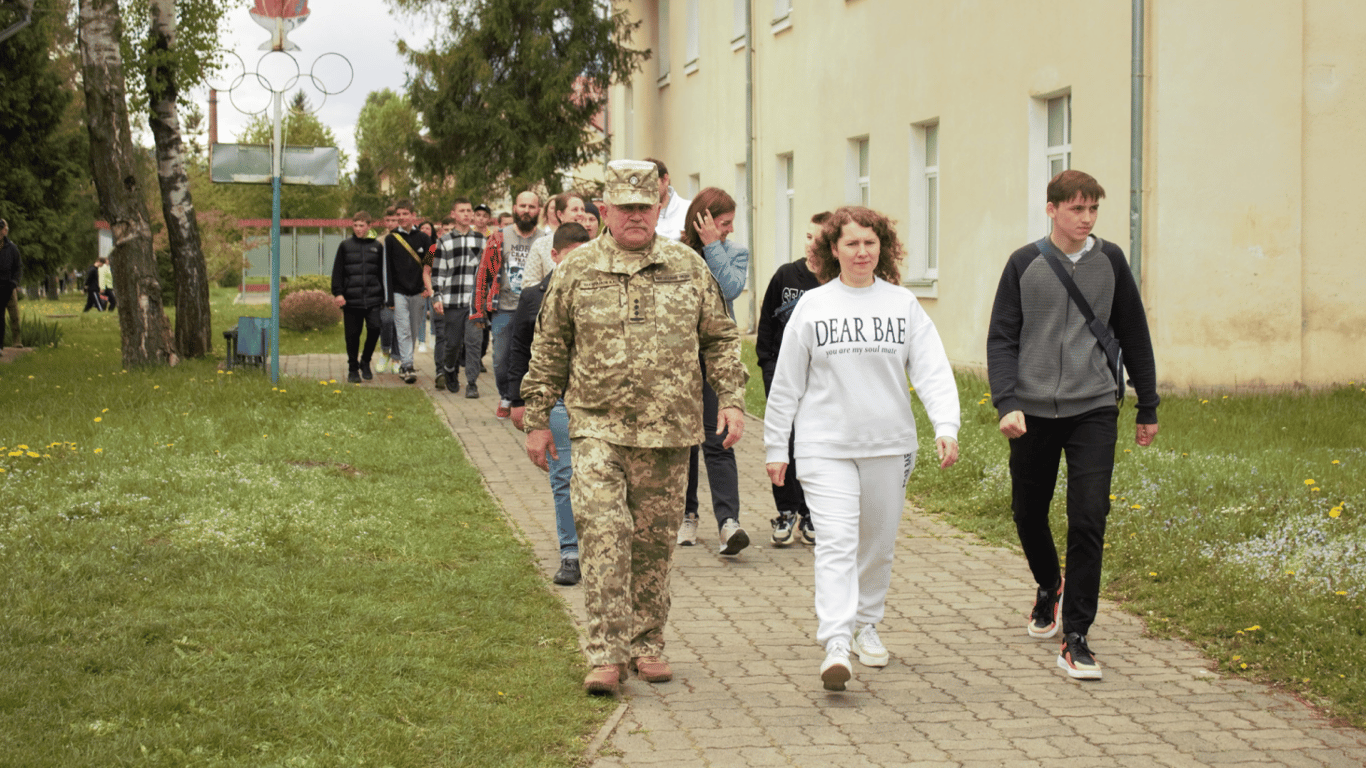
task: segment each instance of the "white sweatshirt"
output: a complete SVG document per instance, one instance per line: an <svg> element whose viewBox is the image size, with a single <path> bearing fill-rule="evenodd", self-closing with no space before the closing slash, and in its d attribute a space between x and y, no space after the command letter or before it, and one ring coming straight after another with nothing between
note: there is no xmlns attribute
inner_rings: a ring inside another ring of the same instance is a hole
<svg viewBox="0 0 1366 768"><path fill-rule="evenodd" d="M859 458L912 453L917 450L916 430L908 392L908 377L934 425L936 437L957 438L960 422L959 401L954 377L936 327L910 291L877 278L871 287L853 288L836 279L802 295L785 330L767 405L764 438L768 463L788 461L788 440L795 423L796 436L794 457Z"/></svg>

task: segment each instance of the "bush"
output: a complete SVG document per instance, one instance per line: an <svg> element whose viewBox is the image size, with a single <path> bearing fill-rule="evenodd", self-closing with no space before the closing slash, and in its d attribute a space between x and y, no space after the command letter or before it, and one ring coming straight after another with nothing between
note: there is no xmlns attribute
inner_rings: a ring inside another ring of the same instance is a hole
<svg viewBox="0 0 1366 768"><path fill-rule="evenodd" d="M291 295L303 291L320 291L330 296L331 288L331 277L327 275L297 275L287 281L282 279L280 290L281 301Z"/></svg>
<svg viewBox="0 0 1366 768"><path fill-rule="evenodd" d="M62 328L58 322L48 322L38 319L31 319L21 315L20 328L14 328L7 324L7 334L14 340L6 343L15 344L22 339L25 347L56 347L62 339Z"/></svg>
<svg viewBox="0 0 1366 768"><path fill-rule="evenodd" d="M280 319L281 327L296 331L317 330L336 325L342 318L342 311L333 303L333 298L329 293L317 290L299 290L280 300Z"/></svg>

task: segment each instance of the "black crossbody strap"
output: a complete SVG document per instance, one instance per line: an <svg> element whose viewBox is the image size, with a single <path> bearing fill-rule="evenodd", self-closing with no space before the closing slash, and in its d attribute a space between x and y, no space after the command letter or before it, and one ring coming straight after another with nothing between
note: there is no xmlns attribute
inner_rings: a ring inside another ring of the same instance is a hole
<svg viewBox="0 0 1366 768"><path fill-rule="evenodd" d="M1075 282L1061 263L1056 253L1061 253L1048 237L1044 237L1036 243L1042 255L1055 273L1086 321L1088 327L1099 343L1106 357L1117 384L1117 400L1122 401L1125 391L1122 350L1117 340L1105 325L1099 321Z"/></svg>

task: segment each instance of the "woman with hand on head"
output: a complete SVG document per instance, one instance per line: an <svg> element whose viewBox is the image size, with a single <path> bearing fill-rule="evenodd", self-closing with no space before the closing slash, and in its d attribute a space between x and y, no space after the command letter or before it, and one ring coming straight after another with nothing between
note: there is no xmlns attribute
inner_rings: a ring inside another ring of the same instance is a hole
<svg viewBox="0 0 1366 768"><path fill-rule="evenodd" d="M793 455L799 460L797 473L818 535L814 555L817 639L828 652L820 672L826 690L843 690L851 675L849 652L854 649L864 666L885 667L890 657L876 630L884 612L899 521L903 512L906 484L914 466L918 444L908 387L913 386L934 425L940 469L951 467L958 458L959 403L954 376L934 324L911 292L900 285L899 262L904 252L888 217L866 208L853 206L837 209L823 225L810 254L823 285L804 293L785 329L768 400L765 422L766 469L774 486L784 484L790 437L794 432Z"/></svg>
<svg viewBox="0 0 1366 768"><path fill-rule="evenodd" d="M734 317L732 301L744 290L751 255L745 247L728 241L728 235L733 232L736 207L734 199L726 191L710 186L698 193L688 208L682 242L692 248L703 258L719 285L729 314ZM705 365L703 365L703 419L706 438L700 449L706 460L715 518L718 526L720 544L719 554L736 555L750 543L749 536L738 522L739 510L738 473L733 449L723 447L724 435L715 435L718 405L716 393L705 382ZM691 448L684 520L679 530L677 544L685 546L697 544L698 512L699 446Z"/></svg>

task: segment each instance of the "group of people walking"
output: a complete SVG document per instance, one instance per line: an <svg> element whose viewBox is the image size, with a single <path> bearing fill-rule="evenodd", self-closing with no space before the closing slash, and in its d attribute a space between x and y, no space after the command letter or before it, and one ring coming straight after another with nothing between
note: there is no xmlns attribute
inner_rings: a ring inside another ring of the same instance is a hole
<svg viewBox="0 0 1366 768"><path fill-rule="evenodd" d="M673 548L699 543L698 467L705 460L722 556L737 556L751 541L739 520L738 474L733 447L744 435L744 369L731 302L744 290L750 253L731 241L736 202L720 188L704 188L691 202L676 195L663 162L616 160L608 165L602 207L574 192L556 197L547 208L551 231L539 227L540 199L533 191L517 195L510 224L487 233L474 229L469 201L456 201L453 228L425 240L401 202L399 227L378 245L362 212L354 218L355 235L339 248L333 291L347 316L348 360L355 380L369 378L379 307L395 307L401 375L412 381L411 320L427 296L444 321L436 335L436 383L457 393L459 370L466 371L466 397L476 397L484 327L491 328L498 405L494 414L525 430L527 457L549 473L562 555L556 584L584 584L590 693L615 693L630 673L654 684L672 679L663 634L670 606L669 573ZM775 547L800 541L814 546L816 638L826 653L818 674L826 690L843 690L853 674L851 655L870 668L888 665L892 656L880 634L906 488L920 445L909 392L918 395L933 428L937 465L948 470L959 458L960 407L954 375L934 323L900 279L901 244L891 219L866 207L848 206L813 217L805 257L777 269L763 298L756 349L768 399L763 438L776 511L771 537ZM1088 174L1066 170L1048 183L1047 206L1053 232L1010 255L998 287L987 342L988 373L1002 434L1010 440L1013 516L1038 591L1025 630L1031 638L1062 637L1056 663L1072 678L1097 679L1102 671L1086 639L1096 611L1118 415L1125 368L1138 397L1136 443L1149 446L1156 434L1156 373L1144 310L1121 249L1091 234L1104 190ZM1068 460L1068 540L1065 572L1060 568L1048 516L1061 454ZM358 353L360 325L373 328ZM1122 349L1124 368L1110 358Z"/></svg>

